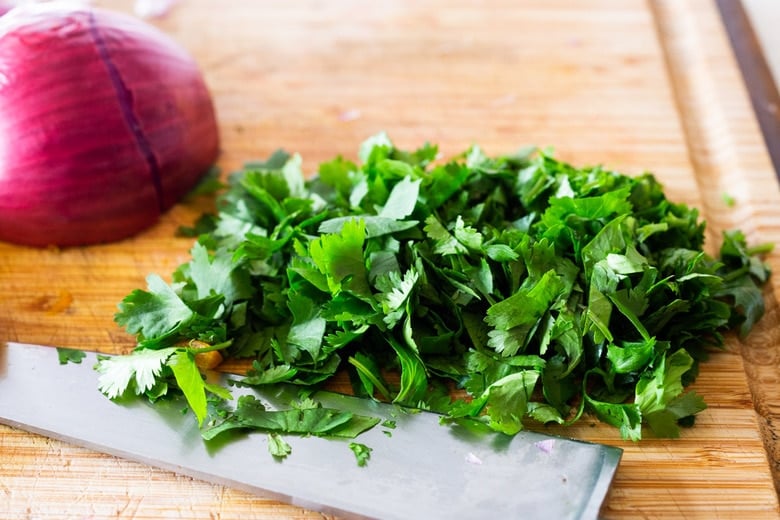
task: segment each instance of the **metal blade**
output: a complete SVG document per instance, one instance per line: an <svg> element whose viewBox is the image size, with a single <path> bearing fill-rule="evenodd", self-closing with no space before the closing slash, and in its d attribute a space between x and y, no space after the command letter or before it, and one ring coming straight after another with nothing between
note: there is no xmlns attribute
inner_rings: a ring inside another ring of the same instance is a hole
<svg viewBox="0 0 780 520"><path fill-rule="evenodd" d="M98 392L93 353L79 364L60 365L55 348L11 343L0 347L0 423L215 483L241 489L312 509L347 517L448 519L490 517L503 518L596 518L622 453L618 448L525 432L512 437L495 434L481 435L461 428L441 426L437 415L430 413L405 414L396 406L325 392L315 396L326 406L336 406L397 422L395 430L377 426L355 440L374 449L366 466L360 468L346 441L308 437L285 436L293 451L284 461L276 461L265 449L265 434L248 434L232 438L229 442L203 441L192 414L182 414L182 404L149 405L140 399L117 405ZM272 404L281 396L245 390Z"/></svg>

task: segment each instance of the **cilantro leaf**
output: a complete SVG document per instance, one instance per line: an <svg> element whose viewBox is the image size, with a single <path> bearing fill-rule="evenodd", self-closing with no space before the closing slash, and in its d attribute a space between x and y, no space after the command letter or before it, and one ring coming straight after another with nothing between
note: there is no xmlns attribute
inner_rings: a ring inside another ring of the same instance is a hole
<svg viewBox="0 0 780 520"><path fill-rule="evenodd" d="M288 344L293 345L307 352L315 360L319 359L321 347L326 328L326 320L322 317L318 306L309 298L297 293L289 293L288 306L293 317L292 323L288 333L287 340Z"/></svg>
<svg viewBox="0 0 780 520"><path fill-rule="evenodd" d="M398 272L391 271L377 277L375 284L376 288L381 291L376 297L382 307L384 315L383 319L389 328L393 328L403 316L406 305L419 278L417 273L413 268L406 271L402 277Z"/></svg>
<svg viewBox="0 0 780 520"><path fill-rule="evenodd" d="M248 298L249 294L248 274L242 269L240 265L233 262L232 254L222 247L211 256L206 247L196 242L191 251L192 259L189 264L188 274L196 290L197 298L202 299L215 294L221 296L223 304L229 306L236 300Z"/></svg>
<svg viewBox="0 0 780 520"><path fill-rule="evenodd" d="M515 434L524 428L522 420L527 411L528 403L539 376L538 372L531 370L525 370L506 376L492 384L488 389L487 408L491 428L509 435Z"/></svg>
<svg viewBox="0 0 780 520"><path fill-rule="evenodd" d="M350 192L356 181L355 179L359 170L355 164L339 156L330 161L320 164L318 171L320 181L329 186L335 190L335 195L341 198L342 203L348 200Z"/></svg>
<svg viewBox="0 0 780 520"><path fill-rule="evenodd" d="M277 433L269 433L267 437L269 453L276 458L286 458L292 451L291 446Z"/></svg>
<svg viewBox="0 0 780 520"><path fill-rule="evenodd" d="M77 364L80 364L82 360L86 357L86 352L76 349L57 347L56 349L57 351L59 363L64 365L69 362Z"/></svg>
<svg viewBox="0 0 780 520"><path fill-rule="evenodd" d="M403 177L392 189L386 202L377 216L397 220L401 220L411 215L417 203L421 179L412 179L408 177Z"/></svg>
<svg viewBox="0 0 780 520"><path fill-rule="evenodd" d="M258 386L269 385L281 382L292 380L299 370L287 364L264 368L255 359L252 369L248 370L246 376L239 381L239 385Z"/></svg>
<svg viewBox="0 0 780 520"><path fill-rule="evenodd" d="M319 406L313 407L282 410L269 410L257 399L250 394L239 398L237 408L222 421L202 430L202 438L209 440L224 432L237 429L244 430L257 430L274 433L327 436L351 438L374 426L381 421L377 418L362 416L351 413Z"/></svg>
<svg viewBox="0 0 780 520"><path fill-rule="evenodd" d="M701 396L691 391L682 394L669 402L665 408L643 415L643 417L657 437L674 438L680 437L680 425L683 420L694 418L696 414L707 408Z"/></svg>
<svg viewBox="0 0 780 520"><path fill-rule="evenodd" d="M400 220L384 216L366 215L359 215L365 226L366 238L372 238L392 234L414 228L419 222L412 220ZM355 220L355 216L348 216L344 217L336 217L322 222L319 227L318 232L325 234L340 233L346 222Z"/></svg>
<svg viewBox="0 0 780 520"><path fill-rule="evenodd" d="M193 318L194 312L185 304L177 293L157 275L152 274L147 277L148 291L135 290L119 304L120 312L115 315L115 319L118 324L125 327L130 334L137 334L143 338L151 338L165 334L186 323Z"/></svg>
<svg viewBox="0 0 780 520"><path fill-rule="evenodd" d="M618 428L622 438L636 441L640 439L642 435L641 431L642 415L637 406L631 403L626 404L618 403L613 403L598 401L586 395L586 400L588 404L594 411L599 419L606 423Z"/></svg>
<svg viewBox="0 0 780 520"><path fill-rule="evenodd" d="M177 384L184 394L190 408L196 416L199 425L202 425L207 413L206 387L200 372L195 362L194 355L190 350L177 350L168 358L167 362L172 370Z"/></svg>
<svg viewBox="0 0 780 520"><path fill-rule="evenodd" d="M375 388L386 400L391 399L391 394L374 358L361 352L359 352L348 359L348 362L355 367L357 375L362 385L363 392L359 392L373 398Z"/></svg>
<svg viewBox="0 0 780 520"><path fill-rule="evenodd" d="M350 442L349 445L350 450L354 453L357 461L357 465L361 467L366 466L370 457L371 453L373 449L361 443L354 442Z"/></svg>
<svg viewBox="0 0 780 520"><path fill-rule="evenodd" d="M643 414L648 414L662 410L683 391L683 375L693 367L694 360L686 351L681 349L668 356L663 356L657 360L655 368L651 372L647 372L636 384L636 403Z"/></svg>
<svg viewBox="0 0 780 520"><path fill-rule="evenodd" d="M527 341L539 324L542 317L563 290L563 284L557 274L552 270L546 273L537 283L522 288L506 299L496 303L487 309L486 322L494 328L489 333L488 345L505 356L511 356L524 349Z"/></svg>
<svg viewBox="0 0 780 520"><path fill-rule="evenodd" d="M393 144L386 132L382 132L370 137L361 143L358 155L361 161L365 163L369 162L372 154L377 150L385 150L389 152L393 147Z"/></svg>
<svg viewBox="0 0 780 520"><path fill-rule="evenodd" d="M431 215L426 218L424 230L429 238L435 242L435 252L442 255L455 255L464 253L468 250L460 241L447 230L435 216Z"/></svg>
<svg viewBox="0 0 780 520"><path fill-rule="evenodd" d="M425 365L417 352L412 348L405 344L389 338L389 342L396 354L401 369L400 388L393 402L415 405L421 400L427 388L427 371Z"/></svg>
<svg viewBox="0 0 780 520"><path fill-rule="evenodd" d="M363 252L363 248L366 237L364 220L350 220L344 223L340 233L322 235L310 243L309 252L312 260L322 274L326 276L330 289L334 295L343 290L348 290L359 296L370 297L371 293L368 284L366 267Z"/></svg>
<svg viewBox="0 0 780 520"><path fill-rule="evenodd" d="M98 389L111 399L117 398L129 390L139 395L151 389L156 383L156 379L161 373L169 357L177 350L173 347L160 350L143 349L137 350L127 356L117 356L100 359L94 368L99 372L98 383Z"/></svg>

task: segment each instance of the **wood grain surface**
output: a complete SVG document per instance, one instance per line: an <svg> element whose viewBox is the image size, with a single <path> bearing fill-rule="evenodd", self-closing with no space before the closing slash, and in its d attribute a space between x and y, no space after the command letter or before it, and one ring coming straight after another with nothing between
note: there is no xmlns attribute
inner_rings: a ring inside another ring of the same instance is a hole
<svg viewBox="0 0 780 520"><path fill-rule="evenodd" d="M780 242L780 191L731 48L712 0L569 0L401 1L366 3L355 0L245 1L180 0L166 17L151 21L186 46L200 63L215 100L222 138L220 165L226 173L279 147L302 153L307 171L338 153L355 159L358 145L367 136L385 129L400 146L413 147L428 141L440 144L443 155L452 155L477 142L490 153L506 152L527 144L555 147L559 157L577 164L601 163L627 173L655 172L671 198L700 208L708 222L707 248L715 251L723 229L743 228L751 243ZM730 337L725 350L712 353L694 387L710 406L679 439L654 439L650 433L639 443L622 442L617 431L590 419L567 431L552 427L544 430L619 446L626 451L601 515L606 519L707 518L779 518L777 493L780 423L780 313L777 300L780 276L774 276L766 290L767 314L744 344ZM0 339L123 353L132 348L132 339L112 322L117 303L154 271L166 277L187 258L192 240L173 237L175 229L211 206L207 199L178 204L154 228L121 243L66 250L35 250L0 243ZM0 519L110 518L322 518L319 514L0 426ZM130 12L132 2L102 0L95 4ZM780 270L780 251L767 258L776 273ZM735 199L734 207L723 203L724 192Z"/></svg>

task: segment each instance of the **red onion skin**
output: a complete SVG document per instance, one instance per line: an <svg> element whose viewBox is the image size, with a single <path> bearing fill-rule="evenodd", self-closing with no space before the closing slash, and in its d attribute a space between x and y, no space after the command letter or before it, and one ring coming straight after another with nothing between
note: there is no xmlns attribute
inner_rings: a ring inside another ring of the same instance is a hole
<svg viewBox="0 0 780 520"><path fill-rule="evenodd" d="M133 235L155 223L160 215L183 197L213 164L218 154L219 140L212 101L198 67L186 51L160 31L133 17L97 9L68 9L50 3L17 8L0 18L0 240L33 246L75 246L113 241Z"/></svg>

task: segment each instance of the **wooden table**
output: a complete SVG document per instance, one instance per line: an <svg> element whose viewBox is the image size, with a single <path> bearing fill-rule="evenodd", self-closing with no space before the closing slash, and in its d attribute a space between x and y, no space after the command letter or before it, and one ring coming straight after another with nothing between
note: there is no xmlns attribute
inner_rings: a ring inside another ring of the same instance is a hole
<svg viewBox="0 0 780 520"><path fill-rule="evenodd" d="M698 207L708 222L708 250L716 250L722 229L743 228L750 242L780 242L780 191L741 77L713 0L588 0L400 1L368 3L355 0L303 1L181 0L165 18L152 21L187 47L201 64L216 104L222 137L221 168L229 172L246 160L265 157L278 146L302 153L307 171L338 153L354 159L361 140L383 129L403 148L436 142L447 156L477 142L490 153L508 152L524 144L553 145L561 158L579 164L601 163L631 174L652 170L665 185L670 198ZM775 276L766 289L767 313L744 345L733 338L704 365L694 388L711 406L676 440L647 438L638 443L622 442L616 430L591 420L561 434L621 446L626 451L602 513L605 518L778 518L777 494L780 423L780 335L777 294L780 276ZM67 250L33 250L0 243L0 339L118 352L132 349L132 339L111 321L118 301L154 271L166 277L187 258L191 240L173 237L177 225L189 223L210 204L203 200L176 205L154 228L122 243ZM320 518L319 514L3 427L0 431L0 518ZM99 5L130 11L132 2L102 0ZM767 259L780 272L780 251ZM724 192L737 201L733 208L723 203Z"/></svg>

